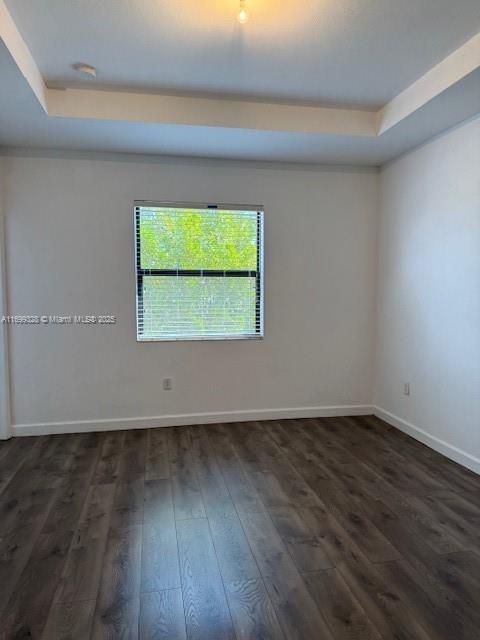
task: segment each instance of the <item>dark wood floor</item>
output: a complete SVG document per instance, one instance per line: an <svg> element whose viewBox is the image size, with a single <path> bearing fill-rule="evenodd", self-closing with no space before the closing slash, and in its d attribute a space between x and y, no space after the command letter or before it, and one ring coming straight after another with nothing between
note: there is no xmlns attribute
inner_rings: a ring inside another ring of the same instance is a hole
<svg viewBox="0 0 480 640"><path fill-rule="evenodd" d="M0 638L87 639L226 640L479 640L480 631L480 478L373 417L277 421L16 439L0 444Z"/></svg>

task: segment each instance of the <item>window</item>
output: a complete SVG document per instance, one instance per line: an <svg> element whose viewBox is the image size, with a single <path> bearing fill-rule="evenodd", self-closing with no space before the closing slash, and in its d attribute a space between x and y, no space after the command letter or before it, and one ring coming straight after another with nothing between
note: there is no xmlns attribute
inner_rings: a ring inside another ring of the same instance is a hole
<svg viewBox="0 0 480 640"><path fill-rule="evenodd" d="M258 338L263 336L263 209L228 205L182 205L135 202L137 297L137 339L141 341L156 340L227 339Z"/></svg>

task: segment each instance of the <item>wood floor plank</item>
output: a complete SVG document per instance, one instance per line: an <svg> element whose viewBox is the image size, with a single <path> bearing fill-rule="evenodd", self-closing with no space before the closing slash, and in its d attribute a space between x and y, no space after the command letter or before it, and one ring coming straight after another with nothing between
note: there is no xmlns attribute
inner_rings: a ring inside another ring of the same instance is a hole
<svg viewBox="0 0 480 640"><path fill-rule="evenodd" d="M40 640L85 640L90 637L92 623L95 606L95 600L65 604L56 604L51 607L46 624Z"/></svg>
<svg viewBox="0 0 480 640"><path fill-rule="evenodd" d="M95 600L98 593L104 555L109 527L115 487L111 485L92 485L89 490L78 526L75 532L55 598L55 603L68 603Z"/></svg>
<svg viewBox="0 0 480 640"><path fill-rule="evenodd" d="M447 556L436 554L419 533L416 523L407 517L399 517L391 512L386 505L379 502L377 512L371 512L376 524L401 553L403 558L409 563L422 578L425 584L429 584L433 589L439 589L476 624L480 624L479 603L478 594L472 587L472 578L473 568L466 572L456 568L455 562L449 559L454 558L457 554Z"/></svg>
<svg viewBox="0 0 480 640"><path fill-rule="evenodd" d="M380 475L384 476L397 486L401 484L402 488L412 491L418 491L420 487L413 480L407 470L409 458L389 442L388 438L380 436L376 431L365 429L365 425L357 422L354 417L337 418L338 422L349 430L353 437L349 450L357 460L361 460L370 466ZM341 440L349 437L346 433L340 435Z"/></svg>
<svg viewBox="0 0 480 640"><path fill-rule="evenodd" d="M162 591L152 592L142 594L140 604L140 631L139 636L141 640L187 640L182 597L182 593L180 588Z"/></svg>
<svg viewBox="0 0 480 640"><path fill-rule="evenodd" d="M208 518L212 537L222 577L226 581L238 581L259 578L259 571L236 511L232 504L231 508L216 512Z"/></svg>
<svg viewBox="0 0 480 640"><path fill-rule="evenodd" d="M336 567L350 557L352 547L356 549L356 544L331 513L325 509L316 508L311 510L303 509L297 510L299 515L308 527L311 532L320 542L327 556L330 560L332 567Z"/></svg>
<svg viewBox="0 0 480 640"><path fill-rule="evenodd" d="M40 488L32 492L22 499L12 498L9 500L0 500L0 537L10 532L18 531L26 527L33 528L34 524L40 518L47 515L49 509L56 494L56 490L50 489L44 490Z"/></svg>
<svg viewBox="0 0 480 640"><path fill-rule="evenodd" d="M125 439L121 451L118 466L118 482L127 483L135 479L139 476L144 477L145 472L147 448L147 430L139 430L127 431L125 434Z"/></svg>
<svg viewBox="0 0 480 640"><path fill-rule="evenodd" d="M7 454L11 455L13 452L19 439L17 438L11 438L7 440L0 440L0 462L6 458Z"/></svg>
<svg viewBox="0 0 480 640"><path fill-rule="evenodd" d="M114 500L112 509L111 522L112 527L119 528L133 525L142 524L143 520L144 500L145 482L144 475L136 475L125 481L121 478L117 480Z"/></svg>
<svg viewBox="0 0 480 640"><path fill-rule="evenodd" d="M475 546L474 540L470 538L465 528L457 525L457 520L454 515L449 514L447 510L433 498L426 496L414 496L407 499L410 508L413 515L411 517L422 525L430 530L435 529L437 534L436 540L431 534L426 538L432 548L439 554L452 553L465 550ZM480 535L477 531L478 541L480 541Z"/></svg>
<svg viewBox="0 0 480 640"><path fill-rule="evenodd" d="M219 467L212 447L206 431L203 427L196 427L190 432L196 436L192 440L193 448L191 461L201 493L204 506L207 514L212 515L215 513L230 509L233 505L231 497L224 479Z"/></svg>
<svg viewBox="0 0 480 640"><path fill-rule="evenodd" d="M222 429L222 425L207 425L206 431L213 448L216 457L217 463L229 492L231 498L235 505L237 511L246 513L251 512L261 512L265 509L250 479L246 473L226 432Z"/></svg>
<svg viewBox="0 0 480 640"><path fill-rule="evenodd" d="M128 638L134 639L138 637L138 631L140 604L142 525L133 525L128 527L110 529L103 561L101 580L93 622L92 638Z"/></svg>
<svg viewBox="0 0 480 640"><path fill-rule="evenodd" d="M325 514L317 510L313 511L301 510L302 516L309 525L320 537L326 546L327 552L336 568L340 571L342 577L372 622L385 640L398 638L427 639L429 636L419 622L411 617L406 605L395 591L386 583L382 579L375 566L368 561L353 540L329 513Z"/></svg>
<svg viewBox="0 0 480 640"><path fill-rule="evenodd" d="M146 463L146 467L145 480L155 480L170 478L170 471L168 457L168 448L167 433L165 429L150 429L148 432L148 445Z"/></svg>
<svg viewBox="0 0 480 640"><path fill-rule="evenodd" d="M250 478L248 477L239 461L235 460L228 464L220 463L220 468L230 495L237 512L250 513L260 513L264 511L264 506Z"/></svg>
<svg viewBox="0 0 480 640"><path fill-rule="evenodd" d="M191 446L190 432L186 429L179 429L171 428L167 432L170 470L171 474L175 515L176 519L205 518L205 511L202 496L196 475L194 470L193 457Z"/></svg>
<svg viewBox="0 0 480 640"><path fill-rule="evenodd" d="M269 511L276 528L300 572L313 571L317 571L333 567L331 560L327 554L321 541L318 537L313 535L306 524L295 510L291 507L270 509Z"/></svg>
<svg viewBox="0 0 480 640"><path fill-rule="evenodd" d="M378 448L375 449L369 445L363 445L356 455L368 466L387 483L393 486L396 490L408 495L421 495L432 491L441 489L445 486L425 472L423 473L407 460L400 457L398 453L393 449L388 448L388 456L382 456Z"/></svg>
<svg viewBox="0 0 480 640"><path fill-rule="evenodd" d="M254 423L230 423L223 426L224 431L230 439L235 449L237 454L247 468L259 471L268 470L268 464L275 456L272 450L261 446L258 437L258 432L255 428Z"/></svg>
<svg viewBox="0 0 480 640"><path fill-rule="evenodd" d="M103 434L95 433L86 433L84 434L75 434L76 440L71 447L71 452L73 457L67 471L69 476L83 476L88 475L91 477L95 472L100 455L100 448L103 441Z"/></svg>
<svg viewBox="0 0 480 640"><path fill-rule="evenodd" d="M292 502L287 494L282 487L278 477L269 470L263 470L261 471L250 471L250 478L264 506L268 508L286 506L291 506Z"/></svg>
<svg viewBox="0 0 480 640"><path fill-rule="evenodd" d="M457 604L433 584L425 581L410 564L403 560L378 565L377 569L388 584L392 584L397 592L402 596L413 616L421 621L431 638L442 640L450 640L455 637L461 640L474 640L477 633L477 627L471 622L469 618L463 615L462 610Z"/></svg>
<svg viewBox="0 0 480 640"><path fill-rule="evenodd" d="M143 534L142 563L141 592L170 590L181 587L176 530L173 505L171 483L170 479L151 480L145 483L145 500Z"/></svg>
<svg viewBox="0 0 480 640"><path fill-rule="evenodd" d="M275 476L282 491L288 498L290 505L308 508L318 506L322 503L319 497L299 471L296 469L284 458L271 465L271 471Z"/></svg>
<svg viewBox="0 0 480 640"><path fill-rule="evenodd" d="M356 543L365 555L373 562L381 562L399 559L400 554L389 541L371 522L368 512L364 507L364 496L360 497L356 489L345 482L341 472L327 481L322 481L319 493L322 497L323 503L323 508L327 509ZM312 488L316 488L316 483L312 481Z"/></svg>
<svg viewBox="0 0 480 640"><path fill-rule="evenodd" d="M357 504L352 501L343 501L340 503L326 505L329 510L343 528L351 537L366 556L372 562L384 562L402 558L400 554L391 543L371 522L369 518L368 513L359 508Z"/></svg>
<svg viewBox="0 0 480 640"><path fill-rule="evenodd" d="M480 555L474 551L462 551L441 556L440 561L440 569L445 572L453 571L454 575L447 576L450 579L457 576L461 576L463 584L466 587L469 594L473 595L473 600L476 606L480 606Z"/></svg>
<svg viewBox="0 0 480 640"><path fill-rule="evenodd" d="M235 640L235 635L225 593L210 534L207 520L202 518L177 521L177 527L182 583L182 588L188 640Z"/></svg>
<svg viewBox="0 0 480 640"><path fill-rule="evenodd" d="M346 448L344 443L333 434L323 428L322 423L320 419L306 421L299 420L278 422L286 438L285 445L287 454L292 446L304 455L308 456L309 459L314 460L334 470L339 464L343 464L354 461L354 457L350 451ZM294 425L289 425L291 421Z"/></svg>
<svg viewBox="0 0 480 640"><path fill-rule="evenodd" d="M101 448L98 462L92 482L95 484L112 484L117 480L119 472L120 458L125 438L125 431L120 432L109 432L105 433Z"/></svg>
<svg viewBox="0 0 480 640"><path fill-rule="evenodd" d="M480 480L479 475L461 466L444 456L411 438L399 430L391 429L387 432L388 425L375 416L368 416L368 420L372 423L376 422L377 426L394 447L401 450L409 457L414 460L417 465L420 465L439 481L449 488L453 488L457 491L471 491L480 490Z"/></svg>
<svg viewBox="0 0 480 640"><path fill-rule="evenodd" d="M276 573L264 578L266 588L275 608L278 618L286 636L290 640L303 640L307 638L314 638L320 640L335 640L308 591L302 578L297 573L289 576Z"/></svg>
<svg viewBox="0 0 480 640"><path fill-rule="evenodd" d="M28 563L25 567L2 614L1 627L6 638L27 637L40 637L47 621L49 612L58 584L60 580L72 537L72 531L58 530L54 532L40 535L33 550Z"/></svg>
<svg viewBox="0 0 480 640"><path fill-rule="evenodd" d="M422 497L423 503L427 505L432 518L439 522L458 543L465 550L477 551L480 547L480 510L467 501L457 500L439 500L436 495Z"/></svg>
<svg viewBox="0 0 480 640"><path fill-rule="evenodd" d="M363 512L367 515L370 521L374 521L382 510L379 506L382 503L388 504L388 509L398 517L409 520L416 528L419 536L428 544L431 549L441 554L462 550L464 547L439 518L434 515L426 502L427 496L415 496L402 494L395 489L386 487L381 484L381 478L362 466L356 466L350 477L355 478L358 485L361 489L357 497L360 501Z"/></svg>
<svg viewBox="0 0 480 640"><path fill-rule="evenodd" d="M23 637L50 639L150 638L185 640L477 640L480 621L480 477L372 416L358 416L223 424L189 427L17 438L0 445L0 639Z"/></svg>
<svg viewBox="0 0 480 640"><path fill-rule="evenodd" d="M174 499L175 515L178 520L196 518L205 518L205 512L200 491L195 477L192 470L182 469L179 473L175 473L172 477L172 483Z"/></svg>
<svg viewBox="0 0 480 640"><path fill-rule="evenodd" d="M23 467L26 472L30 461L35 461L41 452L42 445L44 441L40 438L18 438L14 446L9 449L0 466L0 499L5 500L18 499L21 497L20 484L11 482L16 475L18 479L22 477L17 475ZM10 484L10 491L8 495L6 489Z"/></svg>
<svg viewBox="0 0 480 640"><path fill-rule="evenodd" d="M477 491L467 491L462 493L462 497L465 498L463 499L468 498L468 501L473 504L478 508L480 509L480 490L475 490Z"/></svg>
<svg viewBox="0 0 480 640"><path fill-rule="evenodd" d="M476 501L473 494L469 492L465 495L460 494L450 490L448 491L433 492L429 496L447 508L451 512L456 514L465 521L474 524L478 524L480 521L480 496Z"/></svg>
<svg viewBox="0 0 480 640"><path fill-rule="evenodd" d="M89 476L82 476L80 482L78 477L67 477L64 486L58 488L43 531L44 533L53 532L59 529L64 529L71 530L76 528L89 488Z"/></svg>
<svg viewBox="0 0 480 640"><path fill-rule="evenodd" d="M420 621L413 616L406 603L393 585L383 580L377 569L358 553L353 552L347 560L340 563L337 567L343 578L367 615L379 631L384 640L397 640L398 638L414 640L435 640L426 632L424 620Z"/></svg>
<svg viewBox="0 0 480 640"><path fill-rule="evenodd" d="M330 417L317 420L318 429L320 434L327 434L341 445L345 447L356 456L357 449L367 443L371 447L379 447L378 452L382 451L387 452L381 439L376 438L373 433L359 427L350 417Z"/></svg>
<svg viewBox="0 0 480 640"><path fill-rule="evenodd" d="M257 444L257 451L262 453L263 468L252 474L256 482L256 486L264 504L268 507L294 505L308 507L318 505L318 499L295 465L291 463L284 451L277 444L268 431L255 422L249 433L250 438L254 437Z"/></svg>
<svg viewBox="0 0 480 640"><path fill-rule="evenodd" d="M206 430L202 427L195 427L194 455L193 461L209 524L212 538L221 574L224 580L229 582L259 578L259 572L243 529L223 477L217 464Z"/></svg>
<svg viewBox="0 0 480 640"><path fill-rule="evenodd" d="M277 531L270 518L267 514L247 514L242 517L242 522L264 580L267 591L275 608L280 623L287 638L291 639L315 638L331 640L331 635L325 622L307 591L306 587Z"/></svg>
<svg viewBox="0 0 480 640"><path fill-rule="evenodd" d="M279 623L273 606L261 578L256 579L243 580L226 583L226 591L235 629L237 640L286 640Z"/></svg>
<svg viewBox="0 0 480 640"><path fill-rule="evenodd" d="M247 536L258 566L263 577L272 575L276 573L280 573L284 575L296 574L297 572L295 565L288 551L274 525L270 517L267 513L250 513L241 515L242 525Z"/></svg>
<svg viewBox="0 0 480 640"><path fill-rule="evenodd" d="M315 572L302 575L310 593L327 623L335 640L381 640L381 637L348 587L337 568Z"/></svg>
<svg viewBox="0 0 480 640"><path fill-rule="evenodd" d="M316 452L319 452L325 455L328 461L331 461L334 465L345 464L354 460L354 456L345 443L341 442L336 438L332 436L323 430L323 418L315 418L312 421L314 427L320 428L322 437L318 437L318 431L309 424L300 421L301 432L307 433L309 437L308 441L314 444Z"/></svg>
<svg viewBox="0 0 480 640"><path fill-rule="evenodd" d="M291 429L280 422L278 427L278 431L269 426L268 431L272 438L281 449L292 465L302 477L304 481L315 493L318 498L322 500L329 494L332 480L332 478L337 471L332 471L329 466L323 463L323 458L319 456L313 450L304 436L297 436L300 427ZM291 506L298 506L293 500Z"/></svg>
<svg viewBox="0 0 480 640"><path fill-rule="evenodd" d="M0 537L0 613L4 611L13 592L24 570L29 562L41 531L45 517L41 517L27 526L12 529L7 533Z"/></svg>

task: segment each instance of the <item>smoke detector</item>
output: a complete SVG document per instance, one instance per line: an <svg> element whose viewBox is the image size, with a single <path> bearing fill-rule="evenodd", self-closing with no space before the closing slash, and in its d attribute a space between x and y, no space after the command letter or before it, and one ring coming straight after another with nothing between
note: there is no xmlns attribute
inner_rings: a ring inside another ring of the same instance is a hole
<svg viewBox="0 0 480 640"><path fill-rule="evenodd" d="M95 78L97 74L95 67L85 63L76 63L71 66L77 73L83 77Z"/></svg>

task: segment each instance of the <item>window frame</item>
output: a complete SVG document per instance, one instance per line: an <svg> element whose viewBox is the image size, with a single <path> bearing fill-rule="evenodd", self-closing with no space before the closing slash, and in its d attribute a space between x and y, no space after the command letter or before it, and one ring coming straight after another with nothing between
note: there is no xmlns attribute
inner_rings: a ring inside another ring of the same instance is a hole
<svg viewBox="0 0 480 640"><path fill-rule="evenodd" d="M264 206L215 203L164 202L160 201L135 200L133 204L134 221L136 295L136 328L137 342L217 341L236 340L259 340L264 339ZM240 211L255 212L257 216L257 267L255 271L243 270L200 270L184 269L180 270L170 269L141 269L140 213L140 207L172 208L187 209ZM255 316L255 326L259 330L254 334L243 334L233 335L225 334L216 336L208 335L187 335L147 337L143 336L141 329L143 317L143 278L151 276L168 276L177 277L181 276L234 277L255 277L256 283Z"/></svg>

